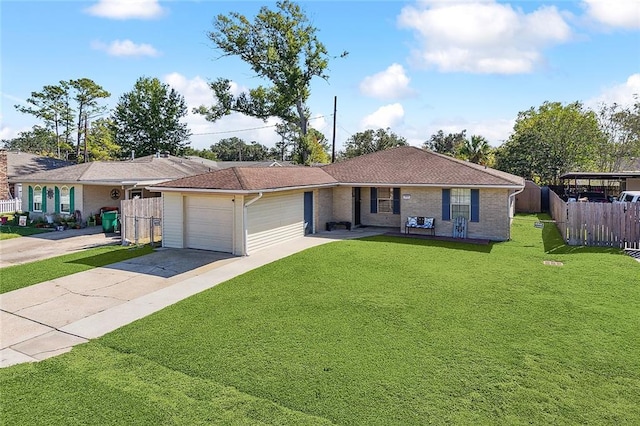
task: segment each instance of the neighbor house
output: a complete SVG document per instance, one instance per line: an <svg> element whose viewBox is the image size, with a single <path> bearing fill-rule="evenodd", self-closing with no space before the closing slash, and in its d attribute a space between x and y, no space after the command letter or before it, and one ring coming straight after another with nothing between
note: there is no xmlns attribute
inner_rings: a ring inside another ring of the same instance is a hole
<svg viewBox="0 0 640 426"><path fill-rule="evenodd" d="M52 170L31 172L25 169L23 174L10 178L8 182L23 186L22 210L30 212L30 217L35 218L50 213L69 215L79 211L83 219L100 212L101 208L118 208L121 200L126 199L155 197L161 194L144 189L150 185L210 171L211 167L202 163L172 156L159 154L125 161L99 161L77 164Z"/></svg>
<svg viewBox="0 0 640 426"><path fill-rule="evenodd" d="M0 199L22 199L22 188L20 184L12 183L17 177L66 167L74 163L50 157L19 151L0 151Z"/></svg>
<svg viewBox="0 0 640 426"><path fill-rule="evenodd" d="M407 146L378 152L320 167L278 167L264 168L234 167L154 185L147 189L163 193L163 247L204 249L245 255L281 242L324 229L327 222L347 222L352 226L371 226L390 227L402 231L408 216L434 217L435 221L435 235L452 236L454 218L462 216L468 220L468 237L500 241L509 239L516 194L524 189L524 178L418 148Z"/></svg>

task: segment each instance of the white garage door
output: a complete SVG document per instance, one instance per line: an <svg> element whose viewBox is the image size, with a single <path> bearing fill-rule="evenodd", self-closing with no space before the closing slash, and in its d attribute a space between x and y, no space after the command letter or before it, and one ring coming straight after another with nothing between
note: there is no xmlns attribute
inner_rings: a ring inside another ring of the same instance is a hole
<svg viewBox="0 0 640 426"><path fill-rule="evenodd" d="M303 192L283 195L267 195L248 207L248 227L247 250L249 254L257 250L298 237L304 236L304 205Z"/></svg>
<svg viewBox="0 0 640 426"><path fill-rule="evenodd" d="M231 197L224 197L187 196L185 200L185 217L186 221L185 232L185 247L190 248L224 252L233 252L233 202Z"/></svg>

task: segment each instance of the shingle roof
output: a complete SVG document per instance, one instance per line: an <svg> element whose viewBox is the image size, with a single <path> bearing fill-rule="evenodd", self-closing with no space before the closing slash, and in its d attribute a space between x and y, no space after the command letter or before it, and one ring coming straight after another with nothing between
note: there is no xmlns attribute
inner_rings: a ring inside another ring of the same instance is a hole
<svg viewBox="0 0 640 426"><path fill-rule="evenodd" d="M487 186L517 186L524 185L523 178L507 173L419 148L410 146L404 146L382 151L380 151L324 166L321 168L341 183L392 185L439 185L443 186L462 185Z"/></svg>
<svg viewBox="0 0 640 426"><path fill-rule="evenodd" d="M209 172L210 168L206 165L176 157L164 157L148 156L133 160L119 161L97 161L69 166L50 171L34 173L12 180L23 182L114 182L155 180L166 179L176 179L196 174Z"/></svg>
<svg viewBox="0 0 640 426"><path fill-rule="evenodd" d="M479 186L524 186L524 180L517 176L422 149L408 146L373 153L321 167L233 167L155 185L157 187L172 188L250 191L254 190L283 189L294 187L339 184L384 185Z"/></svg>
<svg viewBox="0 0 640 426"><path fill-rule="evenodd" d="M56 159L51 157L41 156L30 153L23 152L7 151L7 174L8 178L12 178L18 176L31 174L49 170L53 170L74 164L67 161Z"/></svg>
<svg viewBox="0 0 640 426"><path fill-rule="evenodd" d="M196 156L186 156L186 158L192 161L207 165L212 170L210 171L234 167L277 167L292 166L291 161L278 161L274 160L256 161L219 161L211 160Z"/></svg>
<svg viewBox="0 0 640 426"><path fill-rule="evenodd" d="M319 168L305 167L254 167L233 167L163 183L154 186L160 187L227 190L249 191L275 189L336 184L336 180Z"/></svg>

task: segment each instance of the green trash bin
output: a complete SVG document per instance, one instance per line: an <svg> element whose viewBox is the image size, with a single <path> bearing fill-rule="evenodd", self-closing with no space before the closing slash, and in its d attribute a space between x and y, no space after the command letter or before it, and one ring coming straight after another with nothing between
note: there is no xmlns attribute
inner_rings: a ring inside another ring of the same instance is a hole
<svg viewBox="0 0 640 426"><path fill-rule="evenodd" d="M102 213L101 217L102 219L102 228L105 233L110 233L114 232L115 228L117 225L117 217L118 211L107 211Z"/></svg>

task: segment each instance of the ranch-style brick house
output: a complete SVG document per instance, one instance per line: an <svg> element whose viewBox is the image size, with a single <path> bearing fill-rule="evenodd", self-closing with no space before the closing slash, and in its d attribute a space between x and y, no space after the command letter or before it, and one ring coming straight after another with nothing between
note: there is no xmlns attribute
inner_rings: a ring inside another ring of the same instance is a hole
<svg viewBox="0 0 640 426"><path fill-rule="evenodd" d="M461 216L467 219L467 237L502 241L510 239L510 227L515 205L515 195L525 188L524 178L415 147L405 146L366 155L320 167L233 167L150 186L147 190L161 193L163 198L163 247L204 249L246 255L274 244L323 230L327 222L349 222L352 227L371 226L393 227L403 232L409 215L435 218L435 235L452 236L454 219Z"/></svg>

